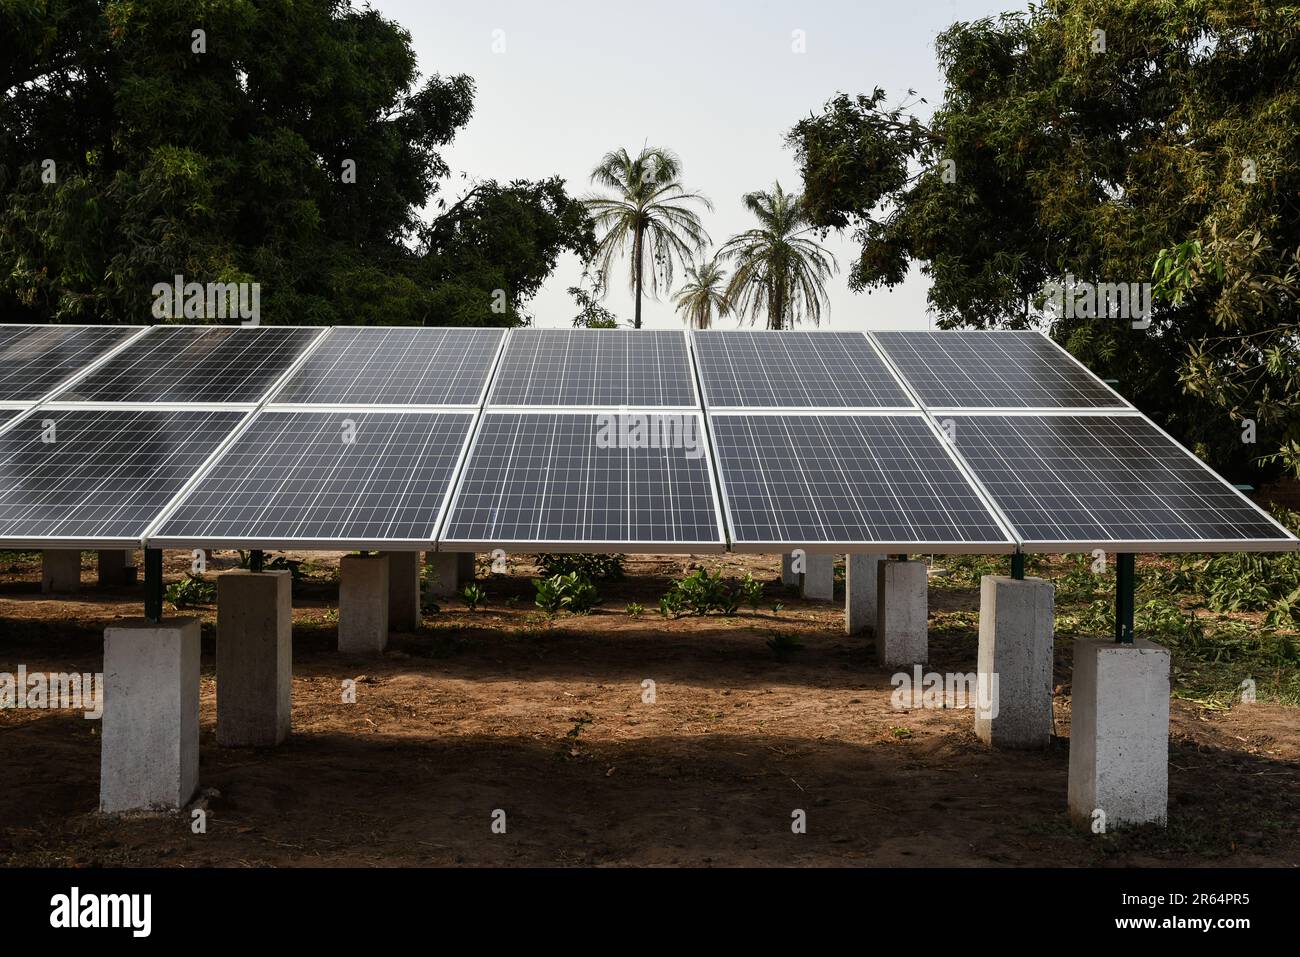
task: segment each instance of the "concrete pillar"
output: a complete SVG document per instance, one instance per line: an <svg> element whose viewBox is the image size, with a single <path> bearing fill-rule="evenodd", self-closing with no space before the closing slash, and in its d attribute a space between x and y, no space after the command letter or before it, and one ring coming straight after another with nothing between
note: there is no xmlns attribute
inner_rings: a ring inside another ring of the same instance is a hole
<svg viewBox="0 0 1300 957"><path fill-rule="evenodd" d="M430 569L430 574L426 586L434 597L448 597L456 595L459 590L459 562L458 553L444 552L428 552L425 557Z"/></svg>
<svg viewBox="0 0 1300 957"><path fill-rule="evenodd" d="M287 570L256 573L241 569L224 572L217 578L217 741L226 747L262 747L280 744L289 734L291 715L292 647L292 574Z"/></svg>
<svg viewBox="0 0 1300 957"><path fill-rule="evenodd" d="M80 551L68 549L47 549L42 552L42 592L48 594L76 594L80 587Z"/></svg>
<svg viewBox="0 0 1300 957"><path fill-rule="evenodd" d="M112 588L125 587L135 582L135 571L133 563L134 550L112 549L114 550L101 550L97 552L98 574L98 583L101 587Z"/></svg>
<svg viewBox="0 0 1300 957"><path fill-rule="evenodd" d="M1156 822L1166 824L1168 797L1168 750L1170 662L1169 650L1143 639L1126 645L1103 639L1079 639L1074 642L1071 733L1069 755L1068 802L1071 819L1082 829L1092 830L1100 817L1108 830L1118 826Z"/></svg>
<svg viewBox="0 0 1300 957"><path fill-rule="evenodd" d="M877 661L884 666L909 665L926 662L928 655L928 616L927 569L923 561L891 560L879 561L875 639Z"/></svg>
<svg viewBox="0 0 1300 957"><path fill-rule="evenodd" d="M786 553L782 555L781 581L783 585L795 587L800 586L801 582L801 574L794 571L794 555Z"/></svg>
<svg viewBox="0 0 1300 957"><path fill-rule="evenodd" d="M876 621L878 582L878 566L884 555L850 554L846 556L845 575L846 633L851 635L874 629Z"/></svg>
<svg viewBox="0 0 1300 957"><path fill-rule="evenodd" d="M101 723L101 760L100 811L109 812L151 808L180 808L189 802L198 787L199 731L200 623L196 618L182 618L153 623L140 619L122 621L105 630L104 671L104 711Z"/></svg>
<svg viewBox="0 0 1300 957"><path fill-rule="evenodd" d="M389 628L389 560L386 556L364 555L347 555L340 560L340 572L338 643L340 653L380 654L386 647Z"/></svg>
<svg viewBox="0 0 1300 957"><path fill-rule="evenodd" d="M834 554L805 554L805 568L802 578L802 596L805 600L828 602L834 601Z"/></svg>
<svg viewBox="0 0 1300 957"><path fill-rule="evenodd" d="M389 563L389 629L395 632L413 632L418 630L421 624L421 594L422 566L420 552L383 552Z"/></svg>
<svg viewBox="0 0 1300 957"><path fill-rule="evenodd" d="M1054 585L1040 578L1015 579L1003 576L982 576L977 670L983 702L991 704L991 709L976 708L975 733L986 744L1000 748L1033 749L1048 747L1051 738L1054 619Z"/></svg>
<svg viewBox="0 0 1300 957"><path fill-rule="evenodd" d="M458 584L463 585L468 584L474 581L476 577L476 555L473 553L458 553L458 564L457 568Z"/></svg>

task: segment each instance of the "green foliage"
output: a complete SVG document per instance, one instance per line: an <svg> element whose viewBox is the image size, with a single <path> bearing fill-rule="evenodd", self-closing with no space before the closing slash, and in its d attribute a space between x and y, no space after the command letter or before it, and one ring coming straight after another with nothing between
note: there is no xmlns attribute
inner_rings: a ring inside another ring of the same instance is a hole
<svg viewBox="0 0 1300 957"><path fill-rule="evenodd" d="M781 661L789 660L795 653L804 647L802 640L793 632L773 631L766 643L767 647L772 650L776 658Z"/></svg>
<svg viewBox="0 0 1300 957"><path fill-rule="evenodd" d="M634 602L629 602L626 607L626 612L630 617L639 618L644 614L645 609L641 604Z"/></svg>
<svg viewBox="0 0 1300 957"><path fill-rule="evenodd" d="M591 610L601 600L592 581L575 571L567 574L560 574L533 580L536 593L535 605L550 616L564 611L575 614L583 614Z"/></svg>
<svg viewBox="0 0 1300 957"><path fill-rule="evenodd" d="M216 586L202 577L188 573L185 578L167 585L165 592L166 600L176 608L181 609L210 604L216 599Z"/></svg>
<svg viewBox="0 0 1300 957"><path fill-rule="evenodd" d="M441 155L473 113L474 83L467 75L420 77L409 32L371 8L340 3L236 2L196 5L180 0L99 3L49 2L0 4L0 48L5 94L0 103L0 312L13 321L141 322L151 315L154 285L182 273L188 282L259 282L261 319L266 324L515 324L528 318L524 306L566 250L590 256L595 238L584 206L566 193L562 179L478 183L449 206L439 188L452 171ZM206 30L206 52L192 49L195 24ZM55 161L54 181L43 178L45 158ZM505 309L493 310L497 289L506 293ZM347 163L355 163L355 181L344 181Z"/></svg>
<svg viewBox="0 0 1300 957"><path fill-rule="evenodd" d="M621 580L624 576L626 555L619 554L548 553L536 555L535 562L542 571L544 578L575 573L593 582L607 582Z"/></svg>
<svg viewBox="0 0 1300 957"><path fill-rule="evenodd" d="M753 578L752 573L747 573L744 579L740 582L738 587L740 599L756 613L764 598L764 587L763 583Z"/></svg>
<svg viewBox="0 0 1300 957"><path fill-rule="evenodd" d="M675 582L661 600L660 611L666 617L680 617L685 614L702 615L715 612L725 615L734 615L738 606L738 589L734 583L723 578L721 571L711 574L705 569L701 568Z"/></svg>
<svg viewBox="0 0 1300 957"><path fill-rule="evenodd" d="M461 597L471 612L477 610L479 606L485 602L487 597L485 592L478 584L472 583L465 586L462 590Z"/></svg>

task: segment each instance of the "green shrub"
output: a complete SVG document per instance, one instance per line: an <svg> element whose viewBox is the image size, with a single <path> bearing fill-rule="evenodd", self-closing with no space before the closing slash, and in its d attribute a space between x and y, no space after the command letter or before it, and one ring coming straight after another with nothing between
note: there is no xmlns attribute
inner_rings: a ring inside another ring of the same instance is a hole
<svg viewBox="0 0 1300 957"><path fill-rule="evenodd" d="M475 611L482 603L486 601L486 593L479 585L472 583L465 586L461 593L461 597L468 607L470 611Z"/></svg>
<svg viewBox="0 0 1300 957"><path fill-rule="evenodd" d="M637 618L641 617L644 613L644 608L640 603L632 602L627 604L626 609L626 613L630 616Z"/></svg>
<svg viewBox="0 0 1300 957"><path fill-rule="evenodd" d="M764 598L764 587L763 583L753 578L752 573L747 573L745 577L739 584L739 591L741 599L756 613Z"/></svg>
<svg viewBox="0 0 1300 957"><path fill-rule="evenodd" d="M565 611L575 614L582 614L587 612L599 602L599 596L595 587L590 580L576 572L535 579L534 584L536 592L535 604L550 616Z"/></svg>
<svg viewBox="0 0 1300 957"><path fill-rule="evenodd" d="M702 568L675 582L667 594L661 599L660 610L665 617L679 617L684 614L704 615L714 611L728 616L735 614L738 606L737 589L733 583L723 578L721 572L711 574Z"/></svg>
<svg viewBox="0 0 1300 957"><path fill-rule="evenodd" d="M216 599L216 586L202 577L187 573L185 578L167 586L165 592L166 600L178 609L182 609L210 603Z"/></svg>
<svg viewBox="0 0 1300 957"><path fill-rule="evenodd" d="M545 553L536 555L536 563L542 571L542 577L548 578L576 573L590 582L607 582L619 580L624 577L625 556L621 554Z"/></svg>
<svg viewBox="0 0 1300 957"><path fill-rule="evenodd" d="M778 631L772 631L772 636L766 643L778 660L783 661L788 660L794 653L803 648L803 644L800 638L794 633Z"/></svg>

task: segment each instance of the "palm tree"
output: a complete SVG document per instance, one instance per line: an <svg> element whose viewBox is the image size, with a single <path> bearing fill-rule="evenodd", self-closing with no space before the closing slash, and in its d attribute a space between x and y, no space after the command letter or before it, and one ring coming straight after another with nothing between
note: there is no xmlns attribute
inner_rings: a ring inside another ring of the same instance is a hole
<svg viewBox="0 0 1300 957"><path fill-rule="evenodd" d="M711 211L712 203L700 193L687 192L679 181L681 162L674 152L663 148L646 147L634 159L624 148L606 154L591 175L591 182L614 192L613 196L590 195L584 201L597 227L604 230L594 261L608 275L615 255L621 257L630 245L631 259L630 285L635 297L634 328L640 328L646 257L650 255L649 287L652 298L657 298L660 288L671 289L675 261L685 266L709 242L708 235L690 204L698 202Z"/></svg>
<svg viewBox="0 0 1300 957"><path fill-rule="evenodd" d="M726 272L716 257L709 261L687 269L686 274L687 281L674 297L678 312L682 313L688 325L698 329L709 329L715 315L721 318L732 310L723 287L726 280Z"/></svg>
<svg viewBox="0 0 1300 957"><path fill-rule="evenodd" d="M765 313L768 328L778 330L805 320L818 324L824 308L830 308L823 283L838 267L832 254L808 235L815 231L808 219L801 194L785 192L777 181L771 191L754 191L743 196L744 204L759 220L759 227L732 237L719 251L719 257L732 260L737 264L726 293L733 310L743 318L747 313L752 322Z"/></svg>

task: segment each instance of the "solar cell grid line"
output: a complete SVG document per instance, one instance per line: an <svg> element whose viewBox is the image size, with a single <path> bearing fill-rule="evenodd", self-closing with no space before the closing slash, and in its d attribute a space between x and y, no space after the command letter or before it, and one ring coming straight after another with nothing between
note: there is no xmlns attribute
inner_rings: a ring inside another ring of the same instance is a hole
<svg viewBox="0 0 1300 957"><path fill-rule="evenodd" d="M954 447L1010 522L1028 550L1048 552L1084 551L1099 546L1111 551L1151 551L1292 550L1298 546L1295 538L1192 454L1139 413L1086 414L977 414L950 416Z"/></svg>
<svg viewBox="0 0 1300 957"><path fill-rule="evenodd" d="M0 543L32 547L47 545L59 547L136 546L147 526L226 437L236 428L246 413L235 410L187 410L46 407L32 410L0 436Z"/></svg>
<svg viewBox="0 0 1300 957"><path fill-rule="evenodd" d="M93 403L114 402L256 404L323 332L316 327L152 326L146 334L55 395L56 401Z"/></svg>
<svg viewBox="0 0 1300 957"><path fill-rule="evenodd" d="M262 410L147 535L152 547L205 546L239 543L249 547L276 548L282 547L365 548L394 544L432 546L445 507L453 472L468 443L475 414L469 410L380 412L361 407L328 411Z"/></svg>
<svg viewBox="0 0 1300 957"><path fill-rule="evenodd" d="M1132 407L1066 351L1040 332L1013 330L954 330L934 332L918 331L874 331L869 334L925 407L936 409L1002 408L1011 409L1092 408L1126 410Z"/></svg>
<svg viewBox="0 0 1300 957"><path fill-rule="evenodd" d="M706 441L699 413L676 415L651 409L607 411L489 411L482 414L438 542L459 547L522 549L544 546L551 550L620 551L641 547L665 551L721 551L724 545L716 494L707 459ZM650 429L627 442L612 438L607 427L626 415ZM678 443L661 426L681 429L686 418L693 423Z"/></svg>
<svg viewBox="0 0 1300 957"><path fill-rule="evenodd" d="M871 341L861 333L851 332L693 330L690 335L706 403L711 408L779 409L784 408L840 408L873 409L916 408L913 401Z"/></svg>
<svg viewBox="0 0 1300 957"><path fill-rule="evenodd" d="M760 552L796 545L822 551L850 550L866 546L888 551L1006 553L1016 544L921 413L849 413L788 411L781 413L728 412L711 415L711 427L733 550Z"/></svg>
<svg viewBox="0 0 1300 957"><path fill-rule="evenodd" d="M502 328L394 327L333 327L308 357L271 398L272 405L316 405L439 406L476 406L481 403L492 366L506 332Z"/></svg>
<svg viewBox="0 0 1300 957"><path fill-rule="evenodd" d="M0 325L0 401L34 402L39 401L78 372L142 331L144 327L123 325Z"/></svg>
<svg viewBox="0 0 1300 957"><path fill-rule="evenodd" d="M664 330L594 330L514 329L508 335L489 396L489 404L498 407L652 407L699 408L684 333Z"/></svg>

